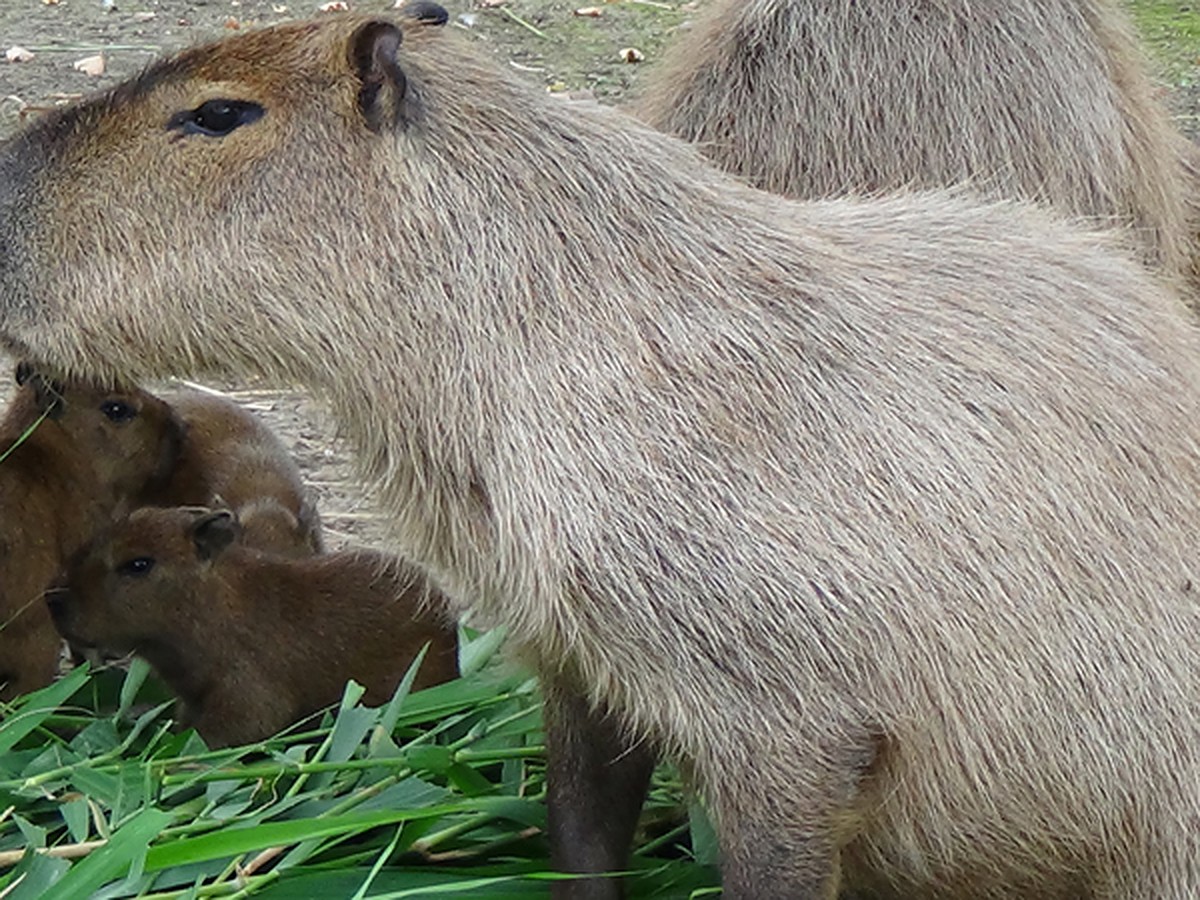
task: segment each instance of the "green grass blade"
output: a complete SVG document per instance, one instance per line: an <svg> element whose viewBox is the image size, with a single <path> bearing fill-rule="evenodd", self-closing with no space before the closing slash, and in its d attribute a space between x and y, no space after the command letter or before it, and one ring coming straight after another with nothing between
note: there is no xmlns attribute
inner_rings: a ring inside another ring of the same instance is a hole
<svg viewBox="0 0 1200 900"><path fill-rule="evenodd" d="M65 876L54 885L53 900L86 900L101 887L128 872L137 870L149 844L172 820L172 814L148 807L136 814L116 831L108 843L72 866Z"/></svg>
<svg viewBox="0 0 1200 900"><path fill-rule="evenodd" d="M68 698L77 692L87 679L87 666L81 666L60 680L38 691L27 695L17 704L13 713L0 722L0 754L5 754L14 748L19 742L44 724Z"/></svg>

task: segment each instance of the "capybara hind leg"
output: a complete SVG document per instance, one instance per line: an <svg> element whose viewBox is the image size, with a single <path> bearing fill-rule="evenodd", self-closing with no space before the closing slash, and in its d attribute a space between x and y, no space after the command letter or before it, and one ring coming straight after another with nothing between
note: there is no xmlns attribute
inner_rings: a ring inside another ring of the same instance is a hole
<svg viewBox="0 0 1200 900"><path fill-rule="evenodd" d="M722 828L722 880L724 900L834 900L839 896L840 872L836 852L826 838L806 838L786 829L775 829L764 823L757 823L728 838Z"/></svg>
<svg viewBox="0 0 1200 900"><path fill-rule="evenodd" d="M874 801L874 778L888 743L882 730L859 723L844 723L829 730L839 736L835 744L794 744L795 758L805 761L802 769L771 767L780 756L766 741L755 745L753 732L742 733L740 743L751 759L762 761L758 771L742 779L725 778L718 762L707 763L703 782L716 823L722 854L723 898L732 900L835 900L841 888L841 849L852 836L851 830Z"/></svg>
<svg viewBox="0 0 1200 900"><path fill-rule="evenodd" d="M543 678L545 727L548 757L547 792L550 849L553 868L560 872L589 874L621 871L626 867L633 835L655 761L655 754L643 744L631 745L619 723L602 711L593 711L586 700L566 684ZM556 882L551 889L554 900L618 900L625 894L620 878L607 877Z"/></svg>

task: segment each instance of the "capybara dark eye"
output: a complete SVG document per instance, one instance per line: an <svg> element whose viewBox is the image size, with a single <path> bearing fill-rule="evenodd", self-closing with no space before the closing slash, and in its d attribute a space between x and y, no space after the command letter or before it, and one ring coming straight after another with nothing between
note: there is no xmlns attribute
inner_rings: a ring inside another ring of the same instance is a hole
<svg viewBox="0 0 1200 900"><path fill-rule="evenodd" d="M124 401L114 400L110 400L104 402L101 406L102 413L110 420L116 423L121 423L129 421L136 417L138 411L134 407Z"/></svg>
<svg viewBox="0 0 1200 900"><path fill-rule="evenodd" d="M414 0L402 7L400 15L415 19L423 24L441 26L447 23L449 16L448 11L440 5L429 0Z"/></svg>
<svg viewBox="0 0 1200 900"><path fill-rule="evenodd" d="M116 568L116 573L123 576L136 577L143 576L149 573L155 567L155 560L150 557L137 557L120 564Z"/></svg>
<svg viewBox="0 0 1200 900"><path fill-rule="evenodd" d="M171 117L168 123L169 129L178 129L185 134L201 134L214 137L227 135L239 126L257 121L266 113L261 105L252 102L226 99L215 99L206 102L192 110L178 113Z"/></svg>

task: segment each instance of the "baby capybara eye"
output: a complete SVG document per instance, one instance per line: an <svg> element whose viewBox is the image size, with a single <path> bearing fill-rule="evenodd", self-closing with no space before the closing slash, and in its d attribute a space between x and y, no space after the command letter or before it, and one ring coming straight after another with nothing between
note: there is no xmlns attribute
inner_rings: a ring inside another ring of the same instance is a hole
<svg viewBox="0 0 1200 900"><path fill-rule="evenodd" d="M261 105L252 102L224 99L214 99L204 103L194 109L176 114L168 122L168 129L178 129L184 134L199 134L215 137L227 135L239 126L257 121L264 115L265 111Z"/></svg>
<svg viewBox="0 0 1200 900"><path fill-rule="evenodd" d="M116 573L123 576L134 577L144 576L150 572L155 566L155 561L152 557L135 557L122 563L116 567Z"/></svg>
<svg viewBox="0 0 1200 900"><path fill-rule="evenodd" d="M121 423L130 421L137 416L137 409L130 404L119 400L109 400L102 403L100 408L102 413L110 420L115 423Z"/></svg>

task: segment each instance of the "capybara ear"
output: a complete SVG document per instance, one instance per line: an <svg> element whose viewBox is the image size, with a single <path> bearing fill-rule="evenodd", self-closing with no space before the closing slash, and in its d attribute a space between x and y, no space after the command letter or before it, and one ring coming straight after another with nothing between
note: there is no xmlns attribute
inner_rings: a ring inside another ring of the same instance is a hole
<svg viewBox="0 0 1200 900"><path fill-rule="evenodd" d="M60 384L47 378L41 373L34 370L31 366L22 372L20 364L18 368L17 379L19 385L29 384L34 392L38 409L50 419L60 418L64 412L63 388Z"/></svg>
<svg viewBox="0 0 1200 900"><path fill-rule="evenodd" d="M15 370L15 378L17 386L23 386L34 373L34 369L31 363L27 361L19 361Z"/></svg>
<svg viewBox="0 0 1200 900"><path fill-rule="evenodd" d="M413 0L399 10L399 15L406 18L413 19L424 25L442 26L447 23L449 16L448 11L440 5L429 0Z"/></svg>
<svg viewBox="0 0 1200 900"><path fill-rule="evenodd" d="M200 560L211 560L237 539L242 529L234 513L228 510L217 510L201 516L190 525L190 532Z"/></svg>
<svg viewBox="0 0 1200 900"><path fill-rule="evenodd" d="M358 105L369 128L376 133L399 122L401 105L406 93L407 80L395 57L402 40L402 33L394 23L384 20L374 20L361 25L351 37L348 51L351 66L361 83L358 96Z"/></svg>

